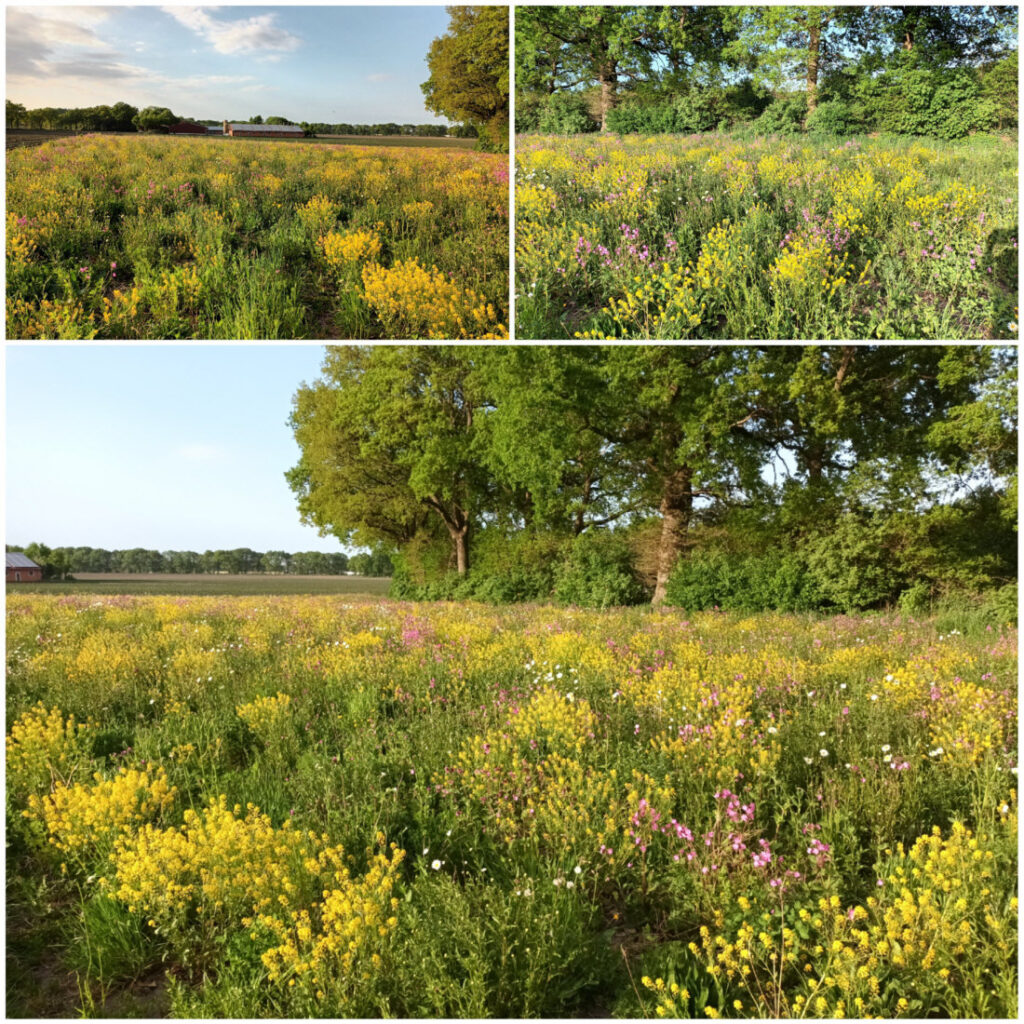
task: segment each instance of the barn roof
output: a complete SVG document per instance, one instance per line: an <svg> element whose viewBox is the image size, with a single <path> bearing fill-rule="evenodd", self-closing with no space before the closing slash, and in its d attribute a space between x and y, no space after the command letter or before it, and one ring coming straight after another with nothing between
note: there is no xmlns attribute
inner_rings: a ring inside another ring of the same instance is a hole
<svg viewBox="0 0 1024 1024"><path fill-rule="evenodd" d="M237 131L243 130L276 133L303 131L300 125L275 125L241 123L229 123L228 128Z"/></svg>
<svg viewBox="0 0 1024 1024"><path fill-rule="evenodd" d="M40 568L40 566L21 552L6 552L6 568Z"/></svg>

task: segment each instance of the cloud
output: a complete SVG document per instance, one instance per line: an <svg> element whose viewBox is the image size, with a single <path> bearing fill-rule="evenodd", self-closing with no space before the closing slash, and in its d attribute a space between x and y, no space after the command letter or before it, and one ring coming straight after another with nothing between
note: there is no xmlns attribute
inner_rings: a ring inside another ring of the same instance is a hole
<svg viewBox="0 0 1024 1024"><path fill-rule="evenodd" d="M6 21L6 34L7 72L8 76L49 74L52 60L59 50L65 47L75 47L103 51L111 59L117 56L104 38L96 32L94 27L106 20L110 11L100 8L62 7L8 7Z"/></svg>
<svg viewBox="0 0 1024 1024"><path fill-rule="evenodd" d="M269 52L293 52L301 46L302 40L296 35L276 25L276 13L262 14L234 21L216 18L208 12L218 8L178 7L162 7L163 11L194 32L218 52L227 55Z"/></svg>
<svg viewBox="0 0 1024 1024"><path fill-rule="evenodd" d="M379 73L371 73L366 76L366 80L370 82L381 82L394 79L394 74L390 73L381 72Z"/></svg>

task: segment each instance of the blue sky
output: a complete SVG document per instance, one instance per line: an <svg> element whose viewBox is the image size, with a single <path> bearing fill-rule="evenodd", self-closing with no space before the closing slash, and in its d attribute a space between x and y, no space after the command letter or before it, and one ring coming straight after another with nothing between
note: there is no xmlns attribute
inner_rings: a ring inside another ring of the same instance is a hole
<svg viewBox="0 0 1024 1024"><path fill-rule="evenodd" d="M299 451L287 422L297 386L318 377L324 349L318 346L92 346L26 346L6 345L6 542L21 544L37 541L53 546L194 550L247 547L257 550L340 551L340 543L300 524L295 499L283 475L298 461Z"/></svg>
<svg viewBox="0 0 1024 1024"><path fill-rule="evenodd" d="M432 39L445 33L449 19L443 6L268 6L174 7L50 6L7 6L7 99L32 107L80 107L125 101L137 107L166 106L181 116L220 120L276 115L295 120L358 123L445 123L424 108L420 84L430 76L425 60Z"/></svg>

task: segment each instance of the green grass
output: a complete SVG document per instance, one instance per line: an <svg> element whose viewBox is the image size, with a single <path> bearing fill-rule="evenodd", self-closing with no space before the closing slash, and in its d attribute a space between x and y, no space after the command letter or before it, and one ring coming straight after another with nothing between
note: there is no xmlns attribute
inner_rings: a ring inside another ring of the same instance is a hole
<svg viewBox="0 0 1024 1024"><path fill-rule="evenodd" d="M824 617L652 610L425 604L318 596L159 597L21 593L8 595L7 662L8 1009L28 1015L168 1015L182 1017L674 1018L803 1016L1012 1017L1016 1012L1017 886L1017 630L1005 626L963 634L939 621L894 615ZM255 899L265 899L261 912L280 923L281 905L310 911L311 937L294 940L316 966L277 977L268 971L280 939L250 920ZM711 972L717 953L746 941L752 976ZM373 903L382 841L405 851L379 904ZM161 771L174 789L163 806L131 814ZM149 784L129 778L128 806L108 795L122 768L149 772ZM296 832L341 870L284 849ZM784 926L794 957L772 995ZM205 810L222 796L228 811L217 819ZM241 821L251 803L269 819ZM331 920L349 928L335 943Z"/></svg>
<svg viewBox="0 0 1024 1024"><path fill-rule="evenodd" d="M1017 143L993 136L953 143L927 139L857 137L852 139L758 138L710 134L698 136L631 136L522 137L517 148L517 336L521 338L696 339L1012 339L1017 337Z"/></svg>

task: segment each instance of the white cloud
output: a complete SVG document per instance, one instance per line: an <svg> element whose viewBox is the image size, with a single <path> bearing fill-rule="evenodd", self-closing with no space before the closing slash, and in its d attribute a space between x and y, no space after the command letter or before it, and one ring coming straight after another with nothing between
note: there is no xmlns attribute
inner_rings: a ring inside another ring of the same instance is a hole
<svg viewBox="0 0 1024 1024"><path fill-rule="evenodd" d="M263 51L292 52L301 46L302 40L296 35L276 25L276 13L262 14L234 21L213 17L209 12L219 8L181 7L163 7L163 11L194 32L218 52L226 55L258 53Z"/></svg>
<svg viewBox="0 0 1024 1024"><path fill-rule="evenodd" d="M6 36L7 72L10 76L50 73L49 65L58 50L69 46L104 52L112 58L116 56L107 41L93 29L106 20L110 11L100 8L60 7L8 7L6 14Z"/></svg>
<svg viewBox="0 0 1024 1024"><path fill-rule="evenodd" d="M380 72L382 73L371 73L366 76L366 80L370 82L381 82L391 80L395 77L392 73Z"/></svg>

